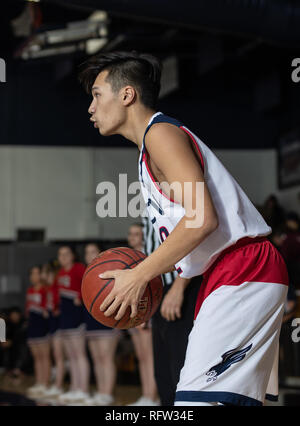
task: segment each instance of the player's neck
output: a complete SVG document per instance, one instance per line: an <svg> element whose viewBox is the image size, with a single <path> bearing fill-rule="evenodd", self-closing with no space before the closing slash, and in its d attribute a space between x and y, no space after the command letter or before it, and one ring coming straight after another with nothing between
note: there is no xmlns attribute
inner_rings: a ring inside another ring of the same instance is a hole
<svg viewBox="0 0 300 426"><path fill-rule="evenodd" d="M156 111L156 110L149 109L142 106L136 107L128 110L128 118L125 123L121 130L122 136L136 144L140 151L142 146L144 134L150 119Z"/></svg>

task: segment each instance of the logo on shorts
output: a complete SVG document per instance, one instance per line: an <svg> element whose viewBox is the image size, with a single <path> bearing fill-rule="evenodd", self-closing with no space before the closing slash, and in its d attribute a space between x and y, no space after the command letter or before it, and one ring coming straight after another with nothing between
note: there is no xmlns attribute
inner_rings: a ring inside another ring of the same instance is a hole
<svg viewBox="0 0 300 426"><path fill-rule="evenodd" d="M207 382L209 382L217 380L217 377L225 371L233 364L238 362L245 358L247 352L251 349L252 345L251 343L249 346L244 349L240 350L235 349L225 352L222 356L222 362L212 367L206 374L209 378L208 377Z"/></svg>

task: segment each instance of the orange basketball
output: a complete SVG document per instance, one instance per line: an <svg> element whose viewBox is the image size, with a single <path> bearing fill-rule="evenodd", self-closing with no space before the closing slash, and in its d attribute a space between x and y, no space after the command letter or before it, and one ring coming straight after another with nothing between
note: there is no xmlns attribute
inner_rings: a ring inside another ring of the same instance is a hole
<svg viewBox="0 0 300 426"><path fill-rule="evenodd" d="M141 299L138 305L138 311L136 317L130 319L131 309L129 306L124 315L120 320L116 321L115 318L117 311L112 315L107 317L100 310L101 304L114 286L114 279L102 279L98 276L105 271L120 269L132 269L147 257L140 251L124 247L119 247L104 251L89 264L83 277L81 288L82 296L85 306L88 311L96 320L104 325L115 328L126 329L135 327L149 320L153 315L157 309L161 301L163 292L163 285L160 275L149 282Z"/></svg>

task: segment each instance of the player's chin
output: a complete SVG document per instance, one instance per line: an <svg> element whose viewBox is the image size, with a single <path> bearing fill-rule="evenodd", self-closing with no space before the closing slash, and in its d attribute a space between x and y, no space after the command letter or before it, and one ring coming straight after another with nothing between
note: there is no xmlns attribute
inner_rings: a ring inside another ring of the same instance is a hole
<svg viewBox="0 0 300 426"><path fill-rule="evenodd" d="M99 133L103 136L111 136L113 133L110 131L101 127L98 127Z"/></svg>

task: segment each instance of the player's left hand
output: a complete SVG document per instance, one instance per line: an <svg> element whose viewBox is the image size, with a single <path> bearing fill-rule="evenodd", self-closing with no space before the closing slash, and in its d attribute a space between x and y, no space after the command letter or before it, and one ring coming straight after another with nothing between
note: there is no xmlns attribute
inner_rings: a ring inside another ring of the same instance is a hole
<svg viewBox="0 0 300 426"><path fill-rule="evenodd" d="M183 303L184 297L184 290L181 288L171 287L170 289L165 296L162 303L160 311L161 311L161 315L168 321L175 321L177 318L181 318L181 308Z"/></svg>
<svg viewBox="0 0 300 426"><path fill-rule="evenodd" d="M138 304L144 293L147 283L134 268L130 270L119 270L107 271L99 275L101 279L114 279L114 287L99 308L104 314L105 316L109 316L118 310L115 320L120 320L123 316L128 306L131 306L131 313L130 318L134 318L137 314L137 310Z"/></svg>

